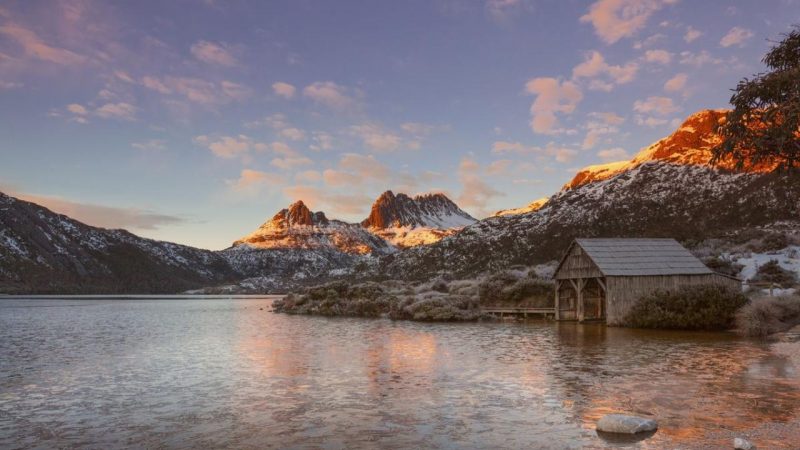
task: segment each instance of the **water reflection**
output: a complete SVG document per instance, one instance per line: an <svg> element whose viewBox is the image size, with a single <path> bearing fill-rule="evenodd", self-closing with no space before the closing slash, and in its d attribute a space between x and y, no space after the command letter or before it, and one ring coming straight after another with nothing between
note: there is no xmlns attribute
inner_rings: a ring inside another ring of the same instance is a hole
<svg viewBox="0 0 800 450"><path fill-rule="evenodd" d="M731 433L784 424L789 433L799 427L800 380L796 369L764 345L725 334L640 331L588 325L541 323L517 324L436 324L278 315L266 312L269 299L214 300L199 299L175 301L53 300L43 309L41 301L0 302L0 448L87 446L108 448L139 447L422 448L608 448L703 448L729 445ZM594 423L603 413L624 412L656 417L661 425L658 432L643 441L623 441L594 432ZM774 436L757 441L764 448L792 448L791 442Z"/></svg>

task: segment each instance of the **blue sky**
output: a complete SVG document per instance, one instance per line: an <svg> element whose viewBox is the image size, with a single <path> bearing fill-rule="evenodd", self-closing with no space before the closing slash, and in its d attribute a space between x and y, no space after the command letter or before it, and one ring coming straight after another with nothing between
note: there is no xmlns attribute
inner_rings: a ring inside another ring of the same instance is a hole
<svg viewBox="0 0 800 450"><path fill-rule="evenodd" d="M224 248L297 198L332 217L355 221L366 217L372 200L386 189L412 194L442 190L477 217L555 193L582 166L624 159L672 131L683 118L700 109L725 107L737 80L763 69L759 61L774 39L800 21L798 3L787 0L751 1L629 0L571 1L486 0L368 1L209 1L193 0L121 2L12 0L0 4L0 190L35 201L95 225L126 228L145 236L215 249Z"/></svg>

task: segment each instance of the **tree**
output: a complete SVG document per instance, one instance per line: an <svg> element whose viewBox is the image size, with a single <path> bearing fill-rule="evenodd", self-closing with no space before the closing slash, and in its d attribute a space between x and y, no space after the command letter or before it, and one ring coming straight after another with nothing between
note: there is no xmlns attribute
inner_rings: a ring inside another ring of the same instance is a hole
<svg viewBox="0 0 800 450"><path fill-rule="evenodd" d="M800 26L796 26L766 54L762 61L770 70L739 82L730 101L733 107L725 119L717 128L717 132L723 140L713 150L712 164L732 163L737 170L752 166L775 166L777 170L793 172L800 168Z"/></svg>

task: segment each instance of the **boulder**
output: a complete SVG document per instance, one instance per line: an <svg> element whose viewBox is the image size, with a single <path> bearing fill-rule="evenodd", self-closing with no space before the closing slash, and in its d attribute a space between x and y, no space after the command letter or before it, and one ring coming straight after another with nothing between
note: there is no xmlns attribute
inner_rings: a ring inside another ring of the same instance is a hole
<svg viewBox="0 0 800 450"><path fill-rule="evenodd" d="M734 449L739 450L755 450L756 448L752 443L747 440L743 438L735 438L734 441Z"/></svg>
<svg viewBox="0 0 800 450"><path fill-rule="evenodd" d="M618 414L609 414L601 418L598 422L596 428L599 431L611 433L633 434L651 431L655 431L659 426L655 420L633 416Z"/></svg>

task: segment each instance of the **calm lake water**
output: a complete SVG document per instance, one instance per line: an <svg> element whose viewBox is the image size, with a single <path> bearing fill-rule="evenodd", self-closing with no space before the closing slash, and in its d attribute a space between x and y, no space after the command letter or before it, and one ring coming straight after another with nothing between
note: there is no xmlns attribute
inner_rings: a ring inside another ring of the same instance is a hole
<svg viewBox="0 0 800 450"><path fill-rule="evenodd" d="M546 322L511 323L430 324L381 320L289 316L269 312L270 298L192 299L0 299L0 448L86 447L91 448L601 448L676 448L730 447L732 429L738 434L769 423L792 427L800 416L800 373L786 359L771 353L769 346L719 333L653 332ZM654 416L662 427L652 438L634 443L611 442L597 435L593 425L602 414L619 411ZM797 448L799 443L778 439L757 442L764 448Z"/></svg>

